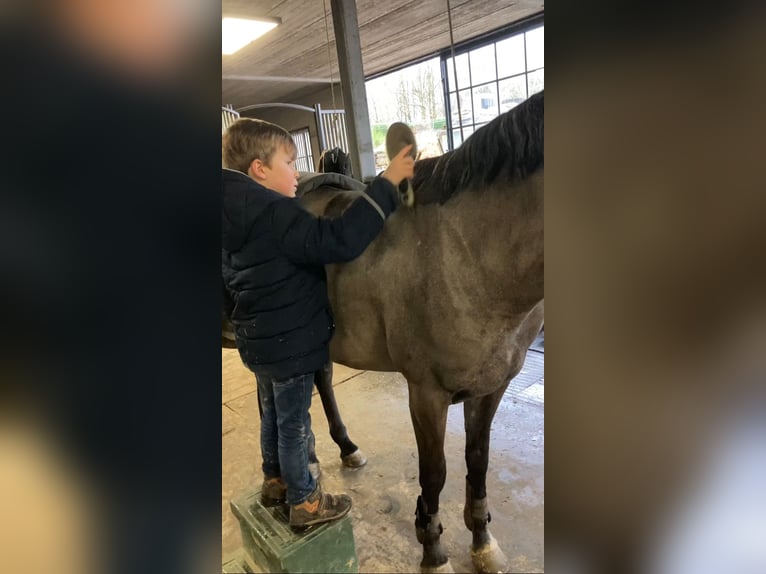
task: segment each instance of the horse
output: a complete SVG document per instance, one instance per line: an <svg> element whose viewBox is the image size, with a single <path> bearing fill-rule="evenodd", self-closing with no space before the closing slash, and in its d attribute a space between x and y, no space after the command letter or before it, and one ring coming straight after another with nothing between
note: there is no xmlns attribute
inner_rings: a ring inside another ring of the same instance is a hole
<svg viewBox="0 0 766 574"><path fill-rule="evenodd" d="M320 157L318 167L318 172L325 173L339 173L348 176L352 176L352 168L350 156L339 147L334 147L323 152Z"/></svg>
<svg viewBox="0 0 766 574"><path fill-rule="evenodd" d="M510 564L487 527L490 517L486 488L491 423L508 383L520 372L528 348L543 326L544 271L543 222L544 171L544 92L538 93L479 129L456 150L415 163L413 208L401 207L390 217L381 233L360 257L349 263L326 266L328 290L336 327L330 346L331 360L356 369L401 372L407 381L410 412L418 447L420 493L416 503L415 533L424 550L420 566L423 572L452 572L451 566L440 542L439 496L446 480L444 443L448 406L462 402L465 414L467 479L463 522L472 533L471 557L477 573L505 571ZM341 213L361 192L358 182L345 187L314 176L299 181L300 201L310 213L331 217ZM348 450L350 441L334 400L330 365L315 378L334 441Z"/></svg>

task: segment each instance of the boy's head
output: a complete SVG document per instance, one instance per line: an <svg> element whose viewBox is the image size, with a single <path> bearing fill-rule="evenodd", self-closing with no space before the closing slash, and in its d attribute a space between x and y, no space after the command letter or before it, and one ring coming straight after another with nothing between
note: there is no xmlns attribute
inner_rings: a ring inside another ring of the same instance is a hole
<svg viewBox="0 0 766 574"><path fill-rule="evenodd" d="M289 197L294 197L297 186L298 173L294 164L297 153L297 149L289 133L277 125L261 120L249 118L240 118L230 126L223 137L222 156L224 167L240 171L245 173L263 186Z"/></svg>

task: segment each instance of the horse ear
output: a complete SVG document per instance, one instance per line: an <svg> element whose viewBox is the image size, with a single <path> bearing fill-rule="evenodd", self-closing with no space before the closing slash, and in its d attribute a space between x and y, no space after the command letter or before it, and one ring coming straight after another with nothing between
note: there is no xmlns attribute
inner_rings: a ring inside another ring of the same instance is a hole
<svg viewBox="0 0 766 574"><path fill-rule="evenodd" d="M352 176L353 172L350 155L349 154L345 154L344 174L350 177Z"/></svg>

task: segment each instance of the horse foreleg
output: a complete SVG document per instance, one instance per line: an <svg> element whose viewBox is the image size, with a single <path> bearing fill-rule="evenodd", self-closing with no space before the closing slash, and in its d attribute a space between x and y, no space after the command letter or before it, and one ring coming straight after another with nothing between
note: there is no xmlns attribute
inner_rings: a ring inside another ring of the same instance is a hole
<svg viewBox="0 0 766 574"><path fill-rule="evenodd" d="M349 437L338 408L332 385L332 365L330 361L322 370L315 372L315 382L328 423L331 438L340 448L342 461L345 466L353 468L364 466L367 462L367 458L357 446Z"/></svg>
<svg viewBox="0 0 766 574"><path fill-rule="evenodd" d="M443 530L439 517L439 497L446 479L446 463L444 453L444 443L449 397L439 389L434 391L433 387L427 389L409 383L409 406L417 443L419 459L419 478L421 493L417 500L415 525L417 538L423 546L423 558L420 565L422 572L453 572L447 556L442 547L440 537Z"/></svg>
<svg viewBox="0 0 766 574"><path fill-rule="evenodd" d="M487 526L491 519L487 504L486 477L488 463L491 423L505 389L504 387L492 394L468 400L464 402L464 413L466 436L466 445L465 456L468 473L466 479L466 501L464 509L464 519L467 528L472 531L473 537L471 552L474 567L478 573L506 572L509 567L508 559L496 543Z"/></svg>

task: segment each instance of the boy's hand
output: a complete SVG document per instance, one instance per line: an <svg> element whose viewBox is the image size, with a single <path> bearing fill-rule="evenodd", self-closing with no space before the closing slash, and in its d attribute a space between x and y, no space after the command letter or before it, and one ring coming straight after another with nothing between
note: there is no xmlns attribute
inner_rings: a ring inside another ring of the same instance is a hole
<svg viewBox="0 0 766 574"><path fill-rule="evenodd" d="M414 177L414 164L415 160L408 154L414 145L410 144L400 150L398 154L392 159L389 166L381 175L398 188L400 182L405 179L410 179Z"/></svg>

